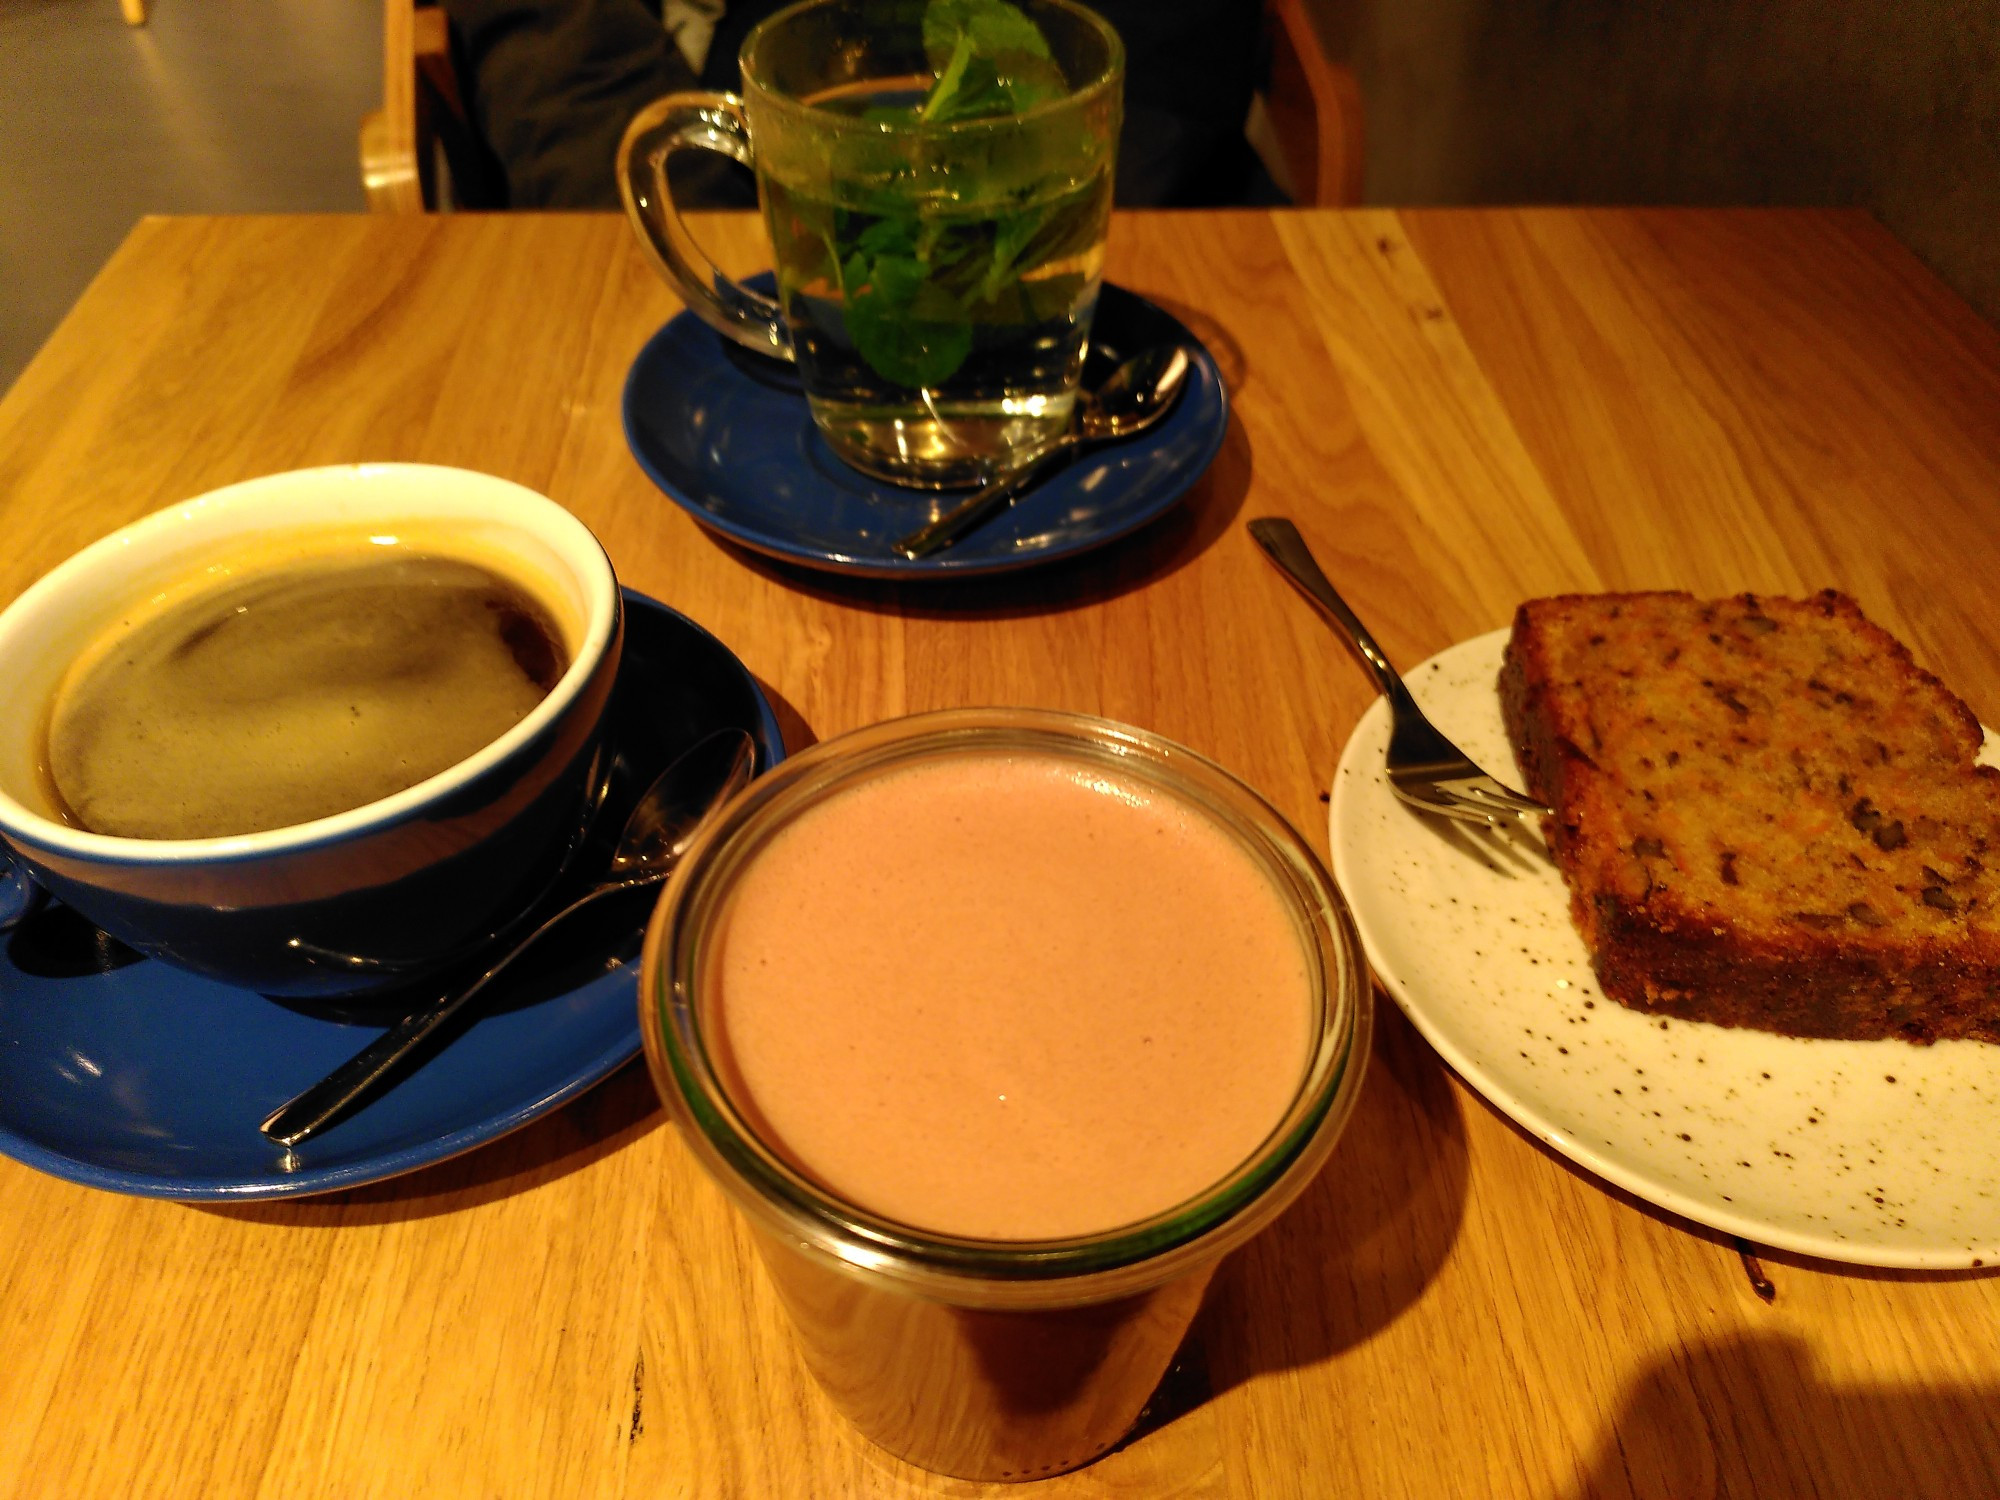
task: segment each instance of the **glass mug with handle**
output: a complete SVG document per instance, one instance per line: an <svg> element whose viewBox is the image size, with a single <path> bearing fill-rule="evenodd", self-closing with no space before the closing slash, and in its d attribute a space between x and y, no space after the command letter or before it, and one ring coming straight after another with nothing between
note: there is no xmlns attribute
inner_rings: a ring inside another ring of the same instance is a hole
<svg viewBox="0 0 2000 1500"><path fill-rule="evenodd" d="M620 146L616 173L628 213L651 259L696 315L745 347L795 363L819 433L846 463L874 477L929 489L975 484L1058 438L1070 421L1101 276L1123 87L1123 44L1104 19L1069 0L805 0L768 18L747 36L741 54L743 96L685 92L660 99L635 116ZM776 301L727 279L698 249L668 195L666 160L689 147L717 150L754 169L773 248Z"/></svg>

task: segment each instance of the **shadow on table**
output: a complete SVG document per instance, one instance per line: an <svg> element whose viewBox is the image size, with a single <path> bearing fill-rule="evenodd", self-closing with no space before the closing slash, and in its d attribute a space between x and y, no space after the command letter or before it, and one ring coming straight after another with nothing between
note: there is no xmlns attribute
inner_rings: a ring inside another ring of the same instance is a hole
<svg viewBox="0 0 2000 1500"><path fill-rule="evenodd" d="M1142 293L1148 300L1180 321L1204 346L1214 361L1232 403L1239 400L1250 379L1250 364L1240 343L1228 327L1204 310L1152 291Z"/></svg>
<svg viewBox="0 0 2000 1500"><path fill-rule="evenodd" d="M1687 1346L1643 1370L1619 1396L1609 1429L1598 1434L1581 1483L1563 1493L1563 1500L1621 1500L1625 1497L1733 1496L1900 1497L1906 1500L2000 1494L2000 1387L1990 1383L1955 1387L1860 1384L1828 1379L1802 1340L1778 1334L1761 1334Z"/></svg>
<svg viewBox="0 0 2000 1500"><path fill-rule="evenodd" d="M787 756L795 755L819 741L817 734L796 707L787 699L766 679L757 677L757 685L772 709Z"/></svg>
<svg viewBox="0 0 2000 1500"><path fill-rule="evenodd" d="M1589 1187L1628 1208L1714 1247L1719 1254L1735 1260L1746 1246L1774 1286L1775 1299L1782 1303L1785 1291L1785 1269L1853 1279L1908 1283L1939 1283L2000 1277L2000 1266L1923 1270L1874 1267L1789 1252L1745 1241L1729 1233L1709 1227L1653 1203L1588 1171L1491 1105L1484 1105L1495 1120L1509 1129L1516 1138ZM1754 1295L1746 1266L1736 1282L1744 1297Z"/></svg>
<svg viewBox="0 0 2000 1500"><path fill-rule="evenodd" d="M1113 599L1169 576L1193 562L1230 529L1243 506L1252 479L1252 450L1239 418L1232 413L1220 452L1183 502L1130 535L1078 556L1013 572L965 577L946 575L889 579L850 577L777 561L709 532L706 538L750 569L806 596L854 608L922 618L983 619L1012 618Z"/></svg>
<svg viewBox="0 0 2000 1500"><path fill-rule="evenodd" d="M294 1227L329 1228L402 1222L455 1212L523 1193L587 1166L620 1149L663 1122L662 1108L642 1061L634 1060L573 1102L496 1141L445 1162L362 1187L304 1198L245 1203L199 1203L189 1207L245 1222Z"/></svg>
<svg viewBox="0 0 2000 1500"><path fill-rule="evenodd" d="M1328 1165L1277 1223L1223 1265L1190 1338L1133 1437L1143 1436L1211 1397L1264 1373L1321 1364L1386 1327L1418 1298L1448 1256L1463 1217L1468 1175L1468 1150L1463 1118L1445 1066L1392 1004L1378 994L1372 1067L1352 1118Z"/></svg>

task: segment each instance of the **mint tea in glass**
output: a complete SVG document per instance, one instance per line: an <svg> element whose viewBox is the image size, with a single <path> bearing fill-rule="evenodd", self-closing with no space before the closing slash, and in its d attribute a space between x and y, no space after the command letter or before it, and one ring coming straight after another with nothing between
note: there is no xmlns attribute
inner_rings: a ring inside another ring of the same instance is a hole
<svg viewBox="0 0 2000 1500"><path fill-rule="evenodd" d="M1058 437L1071 415L1101 275L1121 103L1123 48L1104 20L1067 0L807 0L764 21L743 44L743 97L687 93L660 100L636 117L620 150L619 181L642 241L692 310L737 342L795 362L816 424L833 451L860 471L898 483L935 488L979 483ZM666 195L665 160L691 145L720 150L755 169L779 288L775 303L724 278L698 252Z"/></svg>

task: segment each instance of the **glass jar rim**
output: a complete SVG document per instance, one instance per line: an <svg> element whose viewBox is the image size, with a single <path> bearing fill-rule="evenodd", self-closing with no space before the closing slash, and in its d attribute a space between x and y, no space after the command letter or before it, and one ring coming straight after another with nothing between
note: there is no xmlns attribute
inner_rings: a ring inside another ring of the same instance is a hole
<svg viewBox="0 0 2000 1500"><path fill-rule="evenodd" d="M814 128L842 134L899 139L950 139L1011 130L1074 110L1086 109L1122 89L1125 61L1122 38L1101 14L1075 0L1036 0L1040 4L1069 13L1097 31L1106 47L1104 64L1094 75L1058 97L1037 103L1018 113L942 123L900 123L870 120L807 102L775 86L758 66L760 47L782 27L804 13L854 2L850 0L797 0L759 21L746 36L740 50L741 85L746 98L812 120Z"/></svg>
<svg viewBox="0 0 2000 1500"><path fill-rule="evenodd" d="M938 1299L980 1305L1054 1305L1144 1290L1224 1253L1275 1217L1321 1166L1352 1109L1366 1065L1372 1029L1370 981L1359 938L1344 900L1316 856L1270 803L1225 770L1173 741L1108 720L1045 710L963 709L906 717L852 732L792 756L740 795L684 856L650 924L638 996L644 1048L657 1085L703 1164L740 1206L789 1241L855 1269L900 1280ZM839 788L938 753L1044 752L1112 765L1217 820L1256 851L1312 945L1318 1013L1308 1062L1288 1111L1246 1160L1200 1194L1141 1221L1063 1240L970 1240L891 1221L848 1203L794 1168L757 1136L728 1097L704 1046L697 984L705 930L741 869L789 818Z"/></svg>

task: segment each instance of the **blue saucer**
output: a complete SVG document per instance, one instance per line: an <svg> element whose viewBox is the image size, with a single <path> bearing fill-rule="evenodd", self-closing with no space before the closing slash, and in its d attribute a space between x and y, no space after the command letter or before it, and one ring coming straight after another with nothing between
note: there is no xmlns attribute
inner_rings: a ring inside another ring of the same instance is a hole
<svg viewBox="0 0 2000 1500"><path fill-rule="evenodd" d="M758 552L813 568L863 576L972 575L1014 570L1070 556L1121 537L1170 509L1202 475L1218 451L1227 426L1228 397L1214 360L1182 323L1143 297L1108 284L1102 287L1092 329L1093 363L1104 353L1118 361L1156 343L1182 342L1194 353L1193 371L1172 413L1146 435L1087 453L951 548L920 561L899 557L890 544L928 521L935 496L871 480L840 461L814 427L791 366L741 351L685 311L670 321L643 347L627 378L622 405L628 445L647 476L705 527ZM768 273L748 283L770 294Z"/></svg>
<svg viewBox="0 0 2000 1500"><path fill-rule="evenodd" d="M443 1160L515 1129L585 1091L638 1052L640 1045L632 964L630 926L644 916L627 905L623 928L592 950L537 963L462 1032L386 1095L289 1155L259 1134L259 1120L373 1039L383 1019L300 1001L282 1003L131 955L59 908L38 913L0 939L0 1152L53 1175L112 1191L177 1199L242 1200L316 1193L375 1181ZM706 631L666 607L627 589L627 639L612 708L613 788L599 819L622 820L639 793L676 753L714 729L738 725L756 736L760 771L784 757L772 708L742 664Z"/></svg>

